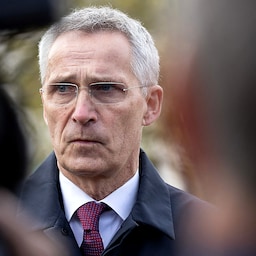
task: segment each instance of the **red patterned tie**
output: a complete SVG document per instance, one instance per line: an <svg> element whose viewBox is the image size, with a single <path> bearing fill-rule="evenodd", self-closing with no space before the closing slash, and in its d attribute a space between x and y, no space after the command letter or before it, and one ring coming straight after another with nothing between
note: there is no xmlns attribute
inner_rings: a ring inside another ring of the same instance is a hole
<svg viewBox="0 0 256 256"><path fill-rule="evenodd" d="M82 250L85 256L100 256L104 248L103 245L101 237L99 231L99 217L102 212L106 209L106 205L101 203L91 202L89 202L80 207L77 211L77 215L79 219L82 224L84 230L83 241L81 247Z"/></svg>

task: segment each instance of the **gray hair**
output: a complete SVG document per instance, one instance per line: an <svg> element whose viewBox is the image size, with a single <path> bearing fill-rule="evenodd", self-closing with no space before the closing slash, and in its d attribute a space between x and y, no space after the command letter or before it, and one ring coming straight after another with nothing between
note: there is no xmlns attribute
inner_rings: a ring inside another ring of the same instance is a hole
<svg viewBox="0 0 256 256"><path fill-rule="evenodd" d="M141 85L148 86L154 85L158 83L159 75L159 56L158 51L156 48L152 37L147 30L139 21L131 18L126 14L118 10L105 6L100 7L90 7L78 10L74 10L68 15L50 27L42 37L39 43L39 66L41 83L43 83L45 79L49 52L54 42L59 35L65 32L76 30L80 30L89 33L103 30L118 31L124 34L130 43L132 52L131 70L141 84Z"/></svg>

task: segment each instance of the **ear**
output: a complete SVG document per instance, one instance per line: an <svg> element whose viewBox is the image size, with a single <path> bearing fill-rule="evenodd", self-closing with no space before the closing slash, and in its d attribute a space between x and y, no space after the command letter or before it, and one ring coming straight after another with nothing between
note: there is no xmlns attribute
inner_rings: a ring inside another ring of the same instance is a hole
<svg viewBox="0 0 256 256"><path fill-rule="evenodd" d="M163 91L162 87L158 85L155 85L148 88L147 101L147 110L144 115L143 120L143 126L147 126L154 122L160 115L162 106L163 98Z"/></svg>

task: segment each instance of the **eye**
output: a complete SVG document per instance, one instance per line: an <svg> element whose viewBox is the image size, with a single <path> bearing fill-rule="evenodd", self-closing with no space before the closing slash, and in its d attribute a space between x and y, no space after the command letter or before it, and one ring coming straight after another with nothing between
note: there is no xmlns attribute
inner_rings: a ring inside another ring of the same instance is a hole
<svg viewBox="0 0 256 256"><path fill-rule="evenodd" d="M72 84L64 83L54 83L56 84L51 84L50 87L51 87L50 89L51 93L55 93L64 94L72 93L76 91L76 86Z"/></svg>
<svg viewBox="0 0 256 256"><path fill-rule="evenodd" d="M96 82L98 83L93 83L89 86L91 91L104 92L110 92L119 91L123 91L124 87L125 86L121 83L105 82Z"/></svg>

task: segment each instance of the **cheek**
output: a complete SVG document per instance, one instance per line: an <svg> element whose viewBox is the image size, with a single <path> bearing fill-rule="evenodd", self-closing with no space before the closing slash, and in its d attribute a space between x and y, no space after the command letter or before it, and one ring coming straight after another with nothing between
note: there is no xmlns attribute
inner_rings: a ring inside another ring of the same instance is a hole
<svg viewBox="0 0 256 256"><path fill-rule="evenodd" d="M133 104L135 105L130 104L129 109L129 111L120 113L120 126L122 126L123 134L123 139L127 141L127 140L135 142L134 141L140 138L141 133L142 129L143 115L143 106L137 105L139 104Z"/></svg>
<svg viewBox="0 0 256 256"><path fill-rule="evenodd" d="M65 127L65 120L67 120L67 110L64 108L55 109L57 108L50 105L48 105L44 107L44 117L47 123L50 134L52 138L57 137L55 136L59 137L58 134L62 132L64 125Z"/></svg>

